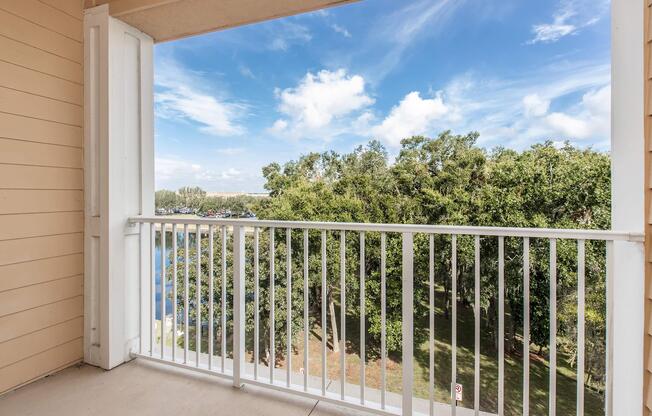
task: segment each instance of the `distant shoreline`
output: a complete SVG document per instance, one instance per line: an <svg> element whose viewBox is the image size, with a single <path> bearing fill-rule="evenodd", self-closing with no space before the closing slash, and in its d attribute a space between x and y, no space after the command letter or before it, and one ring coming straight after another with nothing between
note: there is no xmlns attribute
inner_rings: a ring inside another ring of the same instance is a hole
<svg viewBox="0 0 652 416"><path fill-rule="evenodd" d="M247 196L251 197L262 198L269 197L269 193L265 192L254 193L250 192L206 192L206 197L218 197L225 198L243 196Z"/></svg>
<svg viewBox="0 0 652 416"><path fill-rule="evenodd" d="M215 197L226 198L242 196L247 196L251 197L260 198L269 197L269 192L226 192L210 191L206 191L206 197ZM167 190L165 189L157 189L156 192ZM176 192L177 191L171 191Z"/></svg>

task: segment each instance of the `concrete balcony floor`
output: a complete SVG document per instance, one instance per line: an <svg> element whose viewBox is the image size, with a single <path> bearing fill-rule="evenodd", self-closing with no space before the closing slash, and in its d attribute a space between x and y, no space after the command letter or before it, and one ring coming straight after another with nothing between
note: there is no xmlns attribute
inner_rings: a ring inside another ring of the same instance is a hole
<svg viewBox="0 0 652 416"><path fill-rule="evenodd" d="M362 415L366 414L326 403L294 396L249 385L237 390L226 380L142 360L134 360L110 371L106 371L87 365L74 366L0 397L0 415L25 416L98 416L131 415L146 416L150 415L165 416L193 415L240 416L336 416L357 414Z"/></svg>

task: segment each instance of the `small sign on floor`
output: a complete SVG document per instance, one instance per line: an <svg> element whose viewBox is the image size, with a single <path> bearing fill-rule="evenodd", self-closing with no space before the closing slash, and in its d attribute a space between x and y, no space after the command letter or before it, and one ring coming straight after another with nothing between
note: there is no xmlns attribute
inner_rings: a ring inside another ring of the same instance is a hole
<svg viewBox="0 0 652 416"><path fill-rule="evenodd" d="M463 386L460 384L456 384L455 389L455 393L456 401L463 401Z"/></svg>

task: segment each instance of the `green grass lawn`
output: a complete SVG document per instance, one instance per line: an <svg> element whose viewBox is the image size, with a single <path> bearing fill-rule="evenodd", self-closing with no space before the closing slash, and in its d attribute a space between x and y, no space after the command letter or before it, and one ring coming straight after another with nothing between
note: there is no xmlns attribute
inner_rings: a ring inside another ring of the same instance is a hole
<svg viewBox="0 0 652 416"><path fill-rule="evenodd" d="M474 320L472 308L458 304L457 382L464 386L464 399L459 406L472 408L474 401ZM451 321L445 317L443 308L435 308L435 401L448 403L451 378ZM481 410L497 413L498 379L498 358L489 338L485 336L481 339L480 402ZM522 415L523 358L521 352L522 348L520 344L515 347L518 353L508 354L505 361L505 415ZM530 354L530 415L548 415L548 394L549 372L547 359L538 355L532 350ZM574 414L576 407L576 388L575 369L568 365L569 359L558 351L557 388L557 414L564 415ZM359 333L358 319L347 319L347 344L346 371L348 383L359 384L360 360L358 353ZM428 355L428 341L415 346L414 377L414 396L427 399L429 394ZM321 328L315 325L310 333L310 375L321 377ZM402 384L402 368L400 359L387 357L387 390L393 392L400 393ZM604 415L602 394L586 387L585 392L585 415ZM367 359L365 376L367 386L380 389L380 359ZM328 348L327 359L328 377L333 380L340 380L339 353ZM293 334L296 349L292 359L293 371L299 372L303 364L303 334ZM443 289L438 288L436 305L442 305L444 297ZM278 358L277 367L285 367L282 355L284 351L277 351ZM194 328L190 329L190 349L194 351ZM428 322L415 322L415 327L427 328ZM204 333L202 351L207 351L207 339ZM171 345L170 335L165 344ZM227 353L231 350L229 338ZM218 354L219 343L215 348ZM265 356L261 350L261 359ZM251 352L247 353L251 361ZM247 332L247 337L253 336Z"/></svg>
<svg viewBox="0 0 652 416"><path fill-rule="evenodd" d="M464 400L461 406L473 408L474 399L474 321L473 310L460 304L458 308L458 337L457 362L458 382L464 385ZM448 401L451 376L451 321L445 318L443 309L437 309L435 316L436 343L435 348L435 396L438 401ZM497 412L498 378L498 356L486 338L481 341L480 398L481 411ZM523 366L522 347L520 343L515 349L520 353L507 355L505 361L505 415L522 415L523 385ZM530 352L530 415L548 415L548 400L549 368L547 359ZM576 388L575 369L569 367L567 357L558 352L557 387L557 414L575 414L576 402ZM428 342L415 348L415 395L428 398ZM585 388L585 414L598 415L605 413L602 395L590 389ZM443 290L436 294L443 299Z"/></svg>
<svg viewBox="0 0 652 416"><path fill-rule="evenodd" d="M472 308L458 306L458 318L457 381L464 386L464 399L459 406L472 408L474 401L474 324ZM448 403L451 378L451 321L445 318L443 309L436 309L435 328L436 335L435 350L435 401ZM498 357L486 338L481 341L480 400L481 411L497 412L498 380ZM549 374L548 361L531 350L530 359L530 415L548 415L548 392ZM522 353L506 355L505 366L505 415L522 415L523 362ZM576 404L576 388L575 369L570 367L566 356L558 352L557 387L557 414L566 415L575 414ZM414 378L414 396L427 399L429 394L428 355L428 341L415 347ZM346 363L347 383L359 384L360 359L356 352L359 332L354 318L347 326L347 354ZM314 327L310 340L310 375L321 376L321 352L320 327ZM389 391L400 393L402 382L401 362L390 357L387 362L387 387ZM602 395L586 387L585 392L585 415L604 415ZM368 360L366 364L366 385L375 388L380 388L380 360ZM329 349L327 358L328 376L335 381L340 379L339 354ZM303 364L303 348L300 341L293 359L293 369L298 372ZM444 293L441 289L436 295L443 300ZM294 340L303 340L302 335L296 334ZM428 326L427 322L414 324ZM523 351L519 343L516 350ZM279 361L278 366L283 367L284 363Z"/></svg>

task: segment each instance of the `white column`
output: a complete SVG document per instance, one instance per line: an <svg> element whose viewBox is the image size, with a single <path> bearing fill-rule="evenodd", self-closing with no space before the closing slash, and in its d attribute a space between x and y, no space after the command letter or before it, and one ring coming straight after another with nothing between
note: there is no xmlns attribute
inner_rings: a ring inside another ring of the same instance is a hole
<svg viewBox="0 0 652 416"><path fill-rule="evenodd" d="M644 66L643 62L644 42L644 23L643 19L644 1L628 0L612 0L612 136L611 140L612 158L612 229L639 233L643 233L645 221L644 196ZM644 250L643 243L615 242L614 247L613 324L613 415L641 415L643 410L643 387L644 361L643 354L644 332Z"/></svg>
<svg viewBox="0 0 652 416"><path fill-rule="evenodd" d="M149 276L149 235L141 236L137 227L129 226L126 220L131 216L153 214L154 175L152 58L153 42L150 37L108 15L108 6L104 5L84 11L84 56L85 92L84 115L85 227L85 305L84 356L87 363L110 369L129 359L130 350L138 344L140 307L147 311L150 305L140 305L140 288Z"/></svg>

